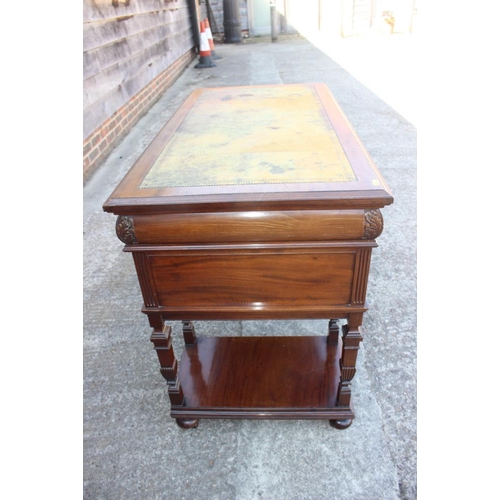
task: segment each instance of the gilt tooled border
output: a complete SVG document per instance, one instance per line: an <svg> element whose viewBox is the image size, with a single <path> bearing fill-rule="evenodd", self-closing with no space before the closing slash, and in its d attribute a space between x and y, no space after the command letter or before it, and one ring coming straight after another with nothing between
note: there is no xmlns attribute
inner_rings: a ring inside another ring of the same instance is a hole
<svg viewBox="0 0 500 500"><path fill-rule="evenodd" d="M365 216L364 229L363 239L374 239L378 237L382 233L383 229L383 218L381 213L379 209L373 209L365 212Z"/></svg>
<svg viewBox="0 0 500 500"><path fill-rule="evenodd" d="M137 243L137 239L135 233L133 221L133 218L129 216L118 216L116 224L116 233L118 237L123 243L128 244L133 244Z"/></svg>

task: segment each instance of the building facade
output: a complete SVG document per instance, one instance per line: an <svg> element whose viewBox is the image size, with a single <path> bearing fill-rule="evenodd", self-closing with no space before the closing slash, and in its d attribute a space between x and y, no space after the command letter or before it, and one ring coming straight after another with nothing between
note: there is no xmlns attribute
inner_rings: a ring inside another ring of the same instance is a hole
<svg viewBox="0 0 500 500"><path fill-rule="evenodd" d="M192 23L194 6L198 11L198 15L202 18L207 15L196 0L84 0L83 7L83 176L85 181L121 139L191 62L196 55L195 49L197 41Z"/></svg>

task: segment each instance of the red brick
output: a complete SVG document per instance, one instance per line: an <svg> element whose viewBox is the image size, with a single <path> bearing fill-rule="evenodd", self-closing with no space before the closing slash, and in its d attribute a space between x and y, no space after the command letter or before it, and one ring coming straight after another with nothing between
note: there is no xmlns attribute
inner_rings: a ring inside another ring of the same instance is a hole
<svg viewBox="0 0 500 500"><path fill-rule="evenodd" d="M99 132L94 135L95 136L91 139L91 143L92 147L95 147L100 142L101 138Z"/></svg>
<svg viewBox="0 0 500 500"><path fill-rule="evenodd" d="M91 151L92 147L90 142L88 142L84 144L83 149L83 156L85 156Z"/></svg>
<svg viewBox="0 0 500 500"><path fill-rule="evenodd" d="M99 153L103 153L107 148L108 143L106 139L105 139L100 143L99 148Z"/></svg>
<svg viewBox="0 0 500 500"><path fill-rule="evenodd" d="M99 154L99 152L97 148L90 153L89 158L90 162L92 162L96 159Z"/></svg>
<svg viewBox="0 0 500 500"><path fill-rule="evenodd" d="M129 124L133 122L134 121L137 114L133 109L128 116L128 122Z"/></svg>
<svg viewBox="0 0 500 500"><path fill-rule="evenodd" d="M130 131L131 127L129 124L125 124L122 130L122 131L121 135L124 136Z"/></svg>
<svg viewBox="0 0 500 500"><path fill-rule="evenodd" d="M143 101L139 101L138 99L136 109L138 110L142 110L144 106L143 103Z"/></svg>
<svg viewBox="0 0 500 500"><path fill-rule="evenodd" d="M116 134L115 130L111 130L107 138L109 144L112 144L116 136Z"/></svg>
<svg viewBox="0 0 500 500"><path fill-rule="evenodd" d="M105 127L109 126L110 118L106 119L101 125L101 129Z"/></svg>
<svg viewBox="0 0 500 500"><path fill-rule="evenodd" d="M107 136L109 129L110 128L106 125L107 126L102 126L100 130L101 139L105 139L106 135Z"/></svg>

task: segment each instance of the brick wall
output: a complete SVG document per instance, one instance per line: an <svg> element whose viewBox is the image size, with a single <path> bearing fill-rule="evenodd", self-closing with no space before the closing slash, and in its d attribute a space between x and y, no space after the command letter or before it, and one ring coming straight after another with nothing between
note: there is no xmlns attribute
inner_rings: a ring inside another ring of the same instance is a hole
<svg viewBox="0 0 500 500"><path fill-rule="evenodd" d="M198 43L192 26L193 6L192 0L121 0L114 2L107 0L83 0L83 175L85 181L143 114L191 61L194 56L193 49Z"/></svg>
<svg viewBox="0 0 500 500"><path fill-rule="evenodd" d="M99 127L83 141L83 177L85 182L95 170L109 154L116 145L130 130L133 126L147 111L161 95L175 80L197 55L194 48L188 51L129 100L126 104L121 107Z"/></svg>

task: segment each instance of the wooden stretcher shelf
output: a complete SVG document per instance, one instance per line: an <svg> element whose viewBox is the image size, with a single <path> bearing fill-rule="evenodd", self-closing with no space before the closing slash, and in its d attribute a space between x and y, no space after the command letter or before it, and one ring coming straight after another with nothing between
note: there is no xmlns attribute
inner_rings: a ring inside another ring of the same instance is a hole
<svg viewBox="0 0 500 500"><path fill-rule="evenodd" d="M184 393L185 403L183 407L173 409L173 416L182 416L186 418L204 415L213 418L246 418L250 415L265 418L295 418L299 415L303 418L334 418L339 378L339 362L341 350L337 345L328 344L326 336L267 337L197 337L197 344L186 346L182 355L179 373L179 381Z"/></svg>

